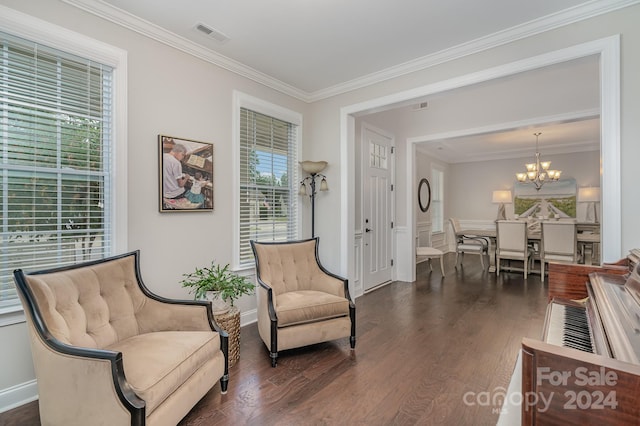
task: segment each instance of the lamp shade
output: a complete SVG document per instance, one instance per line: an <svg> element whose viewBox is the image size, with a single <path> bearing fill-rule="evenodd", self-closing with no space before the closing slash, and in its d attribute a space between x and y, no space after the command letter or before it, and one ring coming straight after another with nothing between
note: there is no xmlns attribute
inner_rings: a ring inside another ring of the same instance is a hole
<svg viewBox="0 0 640 426"><path fill-rule="evenodd" d="M492 201L494 203L510 203L512 202L512 198L511 191L509 190L495 190L494 192L493 190Z"/></svg>
<svg viewBox="0 0 640 426"><path fill-rule="evenodd" d="M328 163L325 161L301 161L299 163L304 171L307 173L311 174L315 174L320 172L325 169Z"/></svg>
<svg viewBox="0 0 640 426"><path fill-rule="evenodd" d="M600 202L600 187L584 187L579 189L578 194L578 202Z"/></svg>
<svg viewBox="0 0 640 426"><path fill-rule="evenodd" d="M325 177L323 177L320 184L320 191L328 191L328 185Z"/></svg>

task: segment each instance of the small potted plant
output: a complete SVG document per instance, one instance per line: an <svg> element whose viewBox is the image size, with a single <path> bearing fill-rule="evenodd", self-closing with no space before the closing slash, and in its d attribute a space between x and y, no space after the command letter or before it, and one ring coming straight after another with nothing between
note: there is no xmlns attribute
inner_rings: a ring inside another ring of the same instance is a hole
<svg viewBox="0 0 640 426"><path fill-rule="evenodd" d="M229 264L222 266L212 261L211 266L202 268L196 267L195 271L187 274L182 274L185 278L181 281L182 287L189 287L192 294L194 294L195 299L211 300L214 315L220 315L226 313L238 298L244 295L252 294L255 286L245 277L240 276L232 272L229 268Z"/></svg>

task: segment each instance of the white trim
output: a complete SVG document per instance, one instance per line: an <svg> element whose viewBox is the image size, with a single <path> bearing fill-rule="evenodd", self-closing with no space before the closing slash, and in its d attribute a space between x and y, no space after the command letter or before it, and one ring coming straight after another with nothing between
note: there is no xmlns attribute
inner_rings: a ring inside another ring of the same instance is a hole
<svg viewBox="0 0 640 426"><path fill-rule="evenodd" d="M111 254L116 254L128 250L128 234L127 177L127 52L121 49L34 17L0 5L0 30L62 51L70 53L113 67L113 117L111 130L113 137L112 155L113 169L111 185L113 189L113 198L111 215L113 224ZM10 313L7 319L4 314L0 314L3 324L21 322L14 314Z"/></svg>
<svg viewBox="0 0 640 426"><path fill-rule="evenodd" d="M341 141L341 168L343 179L343 188L341 210L341 220L343 227L341 250L341 260L345 270L349 269L349 262L353 260L353 253L346 239L354 234L353 217L354 207L352 201L355 188L353 173L354 155L351 146L353 142L353 135L348 132L355 115L360 115L373 111L388 109L390 105L407 102L413 99L471 85L506 76L592 55L601 55L600 85L601 89L601 140L602 180L601 185L603 197L602 208L602 261L607 262L618 260L621 256L621 184L619 167L620 163L620 36L616 35L558 50L443 81L343 107L340 111ZM406 151L414 154L406 157L408 183L414 174L415 160L415 142ZM407 223L415 225L413 208L407 208ZM415 205L415 191L409 189L407 205L411 206ZM413 238L408 238L407 244L415 243Z"/></svg>
<svg viewBox="0 0 640 426"><path fill-rule="evenodd" d="M364 288L362 280L363 271L362 266L362 254L363 236L362 231L357 231L354 237L354 243L353 247L354 257L356 263L354 266L354 271L355 275L349 279L350 288L349 289L352 299L356 299L364 294Z"/></svg>
<svg viewBox="0 0 640 426"><path fill-rule="evenodd" d="M23 309L20 303L6 308L0 309L0 327L21 323L25 322L26 320Z"/></svg>
<svg viewBox="0 0 640 426"><path fill-rule="evenodd" d="M310 93L309 97L311 102L327 98L351 91L425 69L447 62L487 50L564 26L630 6L637 4L640 0L624 0L602 1L595 0L590 2L575 6L556 13L539 18L462 44L373 73L366 75L350 81Z"/></svg>
<svg viewBox="0 0 640 426"><path fill-rule="evenodd" d="M257 308L253 308L255 309L248 310L244 310L241 312L240 323L241 327L257 322Z"/></svg>
<svg viewBox="0 0 640 426"><path fill-rule="evenodd" d="M580 120L600 117L600 109L594 109L537 117L509 122L500 123L477 127L423 135L407 138L407 143L421 143L488 134L515 129L530 128L545 124L556 123L565 123ZM481 153L470 156L460 156L455 159L446 159L439 155L437 150L433 150L420 146L417 150L437 159L450 164L457 163L476 162L490 160L508 159L525 157L530 155L530 147L522 148L503 149L498 153L492 153L485 155ZM596 151L600 149L599 140L595 142L584 142L556 144L551 147L544 147L545 154L562 154L579 152Z"/></svg>
<svg viewBox="0 0 640 426"><path fill-rule="evenodd" d="M446 62L506 44L547 31L637 4L640 0L613 0L605 1L595 0L579 5L459 45L394 66L330 87L313 92L306 92L245 65L166 30L158 26L99 0L61 0L64 2L114 23L235 73L305 102L314 102L434 66Z"/></svg>
<svg viewBox="0 0 640 426"><path fill-rule="evenodd" d="M18 407L38 399L38 394L37 383L35 379L4 389L0 389L0 413L2 413Z"/></svg>
<svg viewBox="0 0 640 426"><path fill-rule="evenodd" d="M303 91L237 61L216 52L169 31L159 26L99 0L61 0L64 2L135 32L227 70L300 100L308 101L309 94Z"/></svg>
<svg viewBox="0 0 640 426"><path fill-rule="evenodd" d="M396 226L395 230L396 244L395 250L397 254L396 259L396 267L394 271L395 275L394 278L395 280L411 282L415 279L411 279L412 273L415 274L415 247L416 243L414 238L412 238L413 232L408 226Z"/></svg>
<svg viewBox="0 0 640 426"><path fill-rule="evenodd" d="M233 264L232 268L235 270L248 269L240 267L240 243L239 239L240 229L240 201L239 197L240 177L240 109L245 108L296 125L297 161L301 159L301 138L303 127L303 114L249 95L237 90L233 90L232 95L232 137L233 201L233 228L234 232L233 237ZM302 224L301 208L297 208L297 219L296 217L298 234L300 235ZM297 173L290 177L297 181ZM299 202L298 207L302 207Z"/></svg>

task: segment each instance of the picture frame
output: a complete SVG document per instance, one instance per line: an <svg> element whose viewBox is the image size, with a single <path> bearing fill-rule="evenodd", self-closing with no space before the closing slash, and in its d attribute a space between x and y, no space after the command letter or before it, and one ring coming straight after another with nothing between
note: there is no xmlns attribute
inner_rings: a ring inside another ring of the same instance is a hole
<svg viewBox="0 0 640 426"><path fill-rule="evenodd" d="M514 185L514 214L521 218L530 217L538 217L547 218L551 216L558 219L576 218L577 184L575 179L571 178L566 178L558 181L545 183L543 187L538 190L532 185L528 183L516 182Z"/></svg>
<svg viewBox="0 0 640 426"><path fill-rule="evenodd" d="M213 185L214 173L213 162L214 158L213 144L184 138L159 134L158 139L159 165L159 212L200 212L213 211L214 205L214 189Z"/></svg>
<svg viewBox="0 0 640 426"><path fill-rule="evenodd" d="M425 213L427 212L430 206L431 202L431 188L428 179L422 178L419 183L418 188L418 202L420 210Z"/></svg>

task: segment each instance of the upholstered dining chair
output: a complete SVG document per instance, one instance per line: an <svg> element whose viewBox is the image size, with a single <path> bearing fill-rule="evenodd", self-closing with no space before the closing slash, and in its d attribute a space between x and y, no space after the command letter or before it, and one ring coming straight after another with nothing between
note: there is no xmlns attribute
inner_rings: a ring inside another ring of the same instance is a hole
<svg viewBox="0 0 640 426"><path fill-rule="evenodd" d="M256 264L257 288L257 314L258 330L261 338L269 350L272 366L276 368L279 351L349 337L351 349L355 348L356 339L355 332L356 317L354 304L349 295L348 281L326 270L321 264L318 257L318 237L312 239L282 242L263 242L251 241Z"/></svg>
<svg viewBox="0 0 640 426"><path fill-rule="evenodd" d="M431 227L427 229L419 230L416 239L416 257L418 261L427 260L429 263L430 270L433 270L432 265L432 259L439 259L441 269L442 277L445 277L444 260L443 261L444 251L432 247L431 240Z"/></svg>
<svg viewBox="0 0 640 426"><path fill-rule="evenodd" d="M456 247L456 257L455 264L457 269L459 258L461 263L465 253L469 253L479 255L481 264L483 269L485 268L484 263L484 256L488 256L488 241L484 238L465 235L464 231L463 231L457 218L450 218L450 223L453 230Z"/></svg>
<svg viewBox="0 0 640 426"><path fill-rule="evenodd" d="M499 275L502 268L502 260L519 260L523 262L523 268L524 278L526 279L532 265L533 257L533 248L529 246L527 232L527 222L523 221L505 220L498 220L496 228L496 267L497 275Z"/></svg>
<svg viewBox="0 0 640 426"><path fill-rule="evenodd" d="M565 263L577 263L577 258L578 254L577 247L577 231L576 222L568 220L552 221L547 220L541 222L541 235L540 252L541 274L541 281L544 282L545 270L545 264L551 261Z"/></svg>

